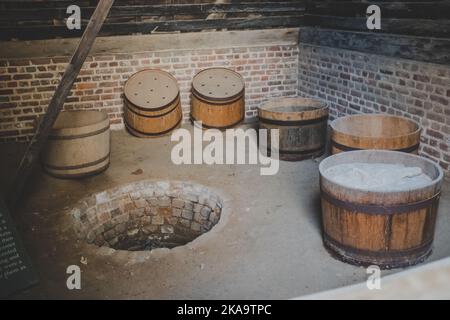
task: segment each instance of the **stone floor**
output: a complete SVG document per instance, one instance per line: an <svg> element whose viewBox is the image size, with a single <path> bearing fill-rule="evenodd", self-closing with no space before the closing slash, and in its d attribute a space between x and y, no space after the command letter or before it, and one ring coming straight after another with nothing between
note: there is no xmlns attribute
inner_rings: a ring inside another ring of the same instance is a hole
<svg viewBox="0 0 450 320"><path fill-rule="evenodd" d="M169 158L173 144L168 137L146 140L136 138L123 131L115 131L112 135L111 164L108 170L100 175L80 180L61 180L50 177L38 170L31 180L19 208L14 216L27 248L39 273L41 281L39 285L17 296L21 298L102 298L221 299L283 299L297 297L364 281L367 277L365 269L352 266L333 259L324 249L321 241L318 178L318 161L281 162L278 174L273 176L260 176L260 165L174 165ZM77 238L73 229L73 218L69 213L79 200L90 194L142 179L187 181L207 186L223 199L226 207L219 222L212 230L182 247L141 252L116 251L91 245ZM433 253L427 262L450 256L450 193L446 182L441 200ZM9 159L18 158L17 146L2 145L2 189L6 188L11 166ZM82 289L70 291L66 286L66 268L74 263L82 269ZM399 271L383 271L382 275Z"/></svg>

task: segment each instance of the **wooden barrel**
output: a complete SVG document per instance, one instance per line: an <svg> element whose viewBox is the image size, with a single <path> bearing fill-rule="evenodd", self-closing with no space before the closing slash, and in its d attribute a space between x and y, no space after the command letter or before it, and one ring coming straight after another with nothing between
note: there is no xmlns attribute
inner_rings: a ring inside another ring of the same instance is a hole
<svg viewBox="0 0 450 320"><path fill-rule="evenodd" d="M327 134L327 130L328 108L325 103L315 99L295 98L282 98L264 104L258 108L259 120L259 127L262 129L279 129L279 158L283 160L295 161L319 156L324 153L325 149ZM269 151L271 146L271 138L268 142Z"/></svg>
<svg viewBox="0 0 450 320"><path fill-rule="evenodd" d="M210 68L201 71L195 75L192 85L191 108L191 121L202 121L203 128L214 128L223 129L231 127L239 123L244 119L245 113L245 103L244 99L245 85L242 77L237 73L231 70L224 68Z"/></svg>
<svg viewBox="0 0 450 320"><path fill-rule="evenodd" d="M345 151L368 149L381 149L411 153L417 154L420 142L421 126L416 122L410 119L402 117L382 114L357 114L336 119L331 122L331 153L334 154Z"/></svg>
<svg viewBox="0 0 450 320"><path fill-rule="evenodd" d="M181 124L182 116L182 112L178 85L176 79L168 73L161 70L151 69L147 69L138 72L131 76L125 84L124 93L125 98L124 119L125 125L129 132L134 135L140 137L158 137L169 133Z"/></svg>
<svg viewBox="0 0 450 320"><path fill-rule="evenodd" d="M103 171L109 166L110 150L110 123L108 115L104 112L88 110L81 110L77 111L65 111L60 113L51 131L41 157L44 169L48 173L53 176L61 178L77 178L95 174Z"/></svg>
<svg viewBox="0 0 450 320"><path fill-rule="evenodd" d="M432 161L412 154L392 151L370 150L362 150L337 154L329 157L321 162L319 166L322 210L323 236L324 245L332 255L343 261L353 264L365 266L376 265L384 269L409 266L423 261L431 252L443 173L442 169ZM368 188L361 188L345 186L341 183L333 182L328 169L338 165L355 163L402 164L407 167L420 167L423 173L430 177L430 182L405 188L389 190L383 187L381 191Z"/></svg>

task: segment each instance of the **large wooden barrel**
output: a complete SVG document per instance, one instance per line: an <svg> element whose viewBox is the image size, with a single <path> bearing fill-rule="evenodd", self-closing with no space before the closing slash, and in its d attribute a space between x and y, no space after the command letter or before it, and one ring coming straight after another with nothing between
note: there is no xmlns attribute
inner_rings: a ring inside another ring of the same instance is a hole
<svg viewBox="0 0 450 320"><path fill-rule="evenodd" d="M53 176L61 178L77 178L95 174L103 171L109 166L110 150L110 123L108 115L104 112L88 110L81 110L77 111L65 111L60 113L52 129L45 147L43 151L41 159L43 164L44 170Z"/></svg>
<svg viewBox="0 0 450 320"><path fill-rule="evenodd" d="M169 133L181 124L182 116L182 112L178 85L175 78L165 71L153 69L147 69L138 72L131 76L125 84L124 93L125 98L124 119L125 125L129 132L138 137L158 137Z"/></svg>
<svg viewBox="0 0 450 320"><path fill-rule="evenodd" d="M192 85L191 108L191 121L202 121L202 127L223 129L231 127L237 124L243 120L245 115L245 99L244 101L245 85L243 79L238 73L226 68L210 68L201 71L195 75Z"/></svg>
<svg viewBox="0 0 450 320"><path fill-rule="evenodd" d="M423 261L431 252L440 193L443 176L443 171L437 164L425 158L402 152L375 150L364 150L337 154L329 157L321 162L319 166L322 208L323 240L325 246L331 254L341 260L352 264L365 266L376 265L385 269L409 266ZM413 185L409 184L401 185L397 188L382 187L378 189L358 187L355 183L349 181L347 185L341 181L337 182L328 169L344 164L349 164L353 167L357 164L401 164L407 167L418 167L430 178L429 182Z"/></svg>
<svg viewBox="0 0 450 320"><path fill-rule="evenodd" d="M283 160L295 161L319 156L324 153L325 149L327 134L327 130L328 108L325 103L315 99L295 98L281 98L264 104L258 108L259 120L259 127L262 129L279 129L279 158ZM271 138L268 142L269 151L271 146Z"/></svg>
<svg viewBox="0 0 450 320"><path fill-rule="evenodd" d="M334 154L345 151L361 150L366 149L380 149L405 152L417 154L420 142L421 126L416 122L407 118L397 116L382 114L357 114L336 119L331 122L331 153Z"/></svg>

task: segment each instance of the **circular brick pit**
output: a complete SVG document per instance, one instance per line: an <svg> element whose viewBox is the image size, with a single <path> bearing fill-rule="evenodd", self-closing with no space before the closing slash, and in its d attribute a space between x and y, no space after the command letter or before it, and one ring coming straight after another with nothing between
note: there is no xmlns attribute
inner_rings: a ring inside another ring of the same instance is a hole
<svg viewBox="0 0 450 320"><path fill-rule="evenodd" d="M203 233L207 232L219 221L222 210L222 202L220 198L205 187L197 184L178 182L163 182L140 181L134 183L107 190L84 199L72 212L75 223L75 230L80 238L91 244L110 247L114 249L135 251L142 250L151 250L157 248L171 248L183 245L193 240Z"/></svg>

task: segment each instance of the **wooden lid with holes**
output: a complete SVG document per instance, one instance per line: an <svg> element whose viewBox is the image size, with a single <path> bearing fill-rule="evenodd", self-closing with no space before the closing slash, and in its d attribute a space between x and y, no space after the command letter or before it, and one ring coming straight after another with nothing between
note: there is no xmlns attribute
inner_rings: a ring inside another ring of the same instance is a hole
<svg viewBox="0 0 450 320"><path fill-rule="evenodd" d="M207 101L222 102L232 101L242 96L244 92L244 81L241 75L238 73L226 68L208 68L197 73L193 79L192 88L193 93L198 97Z"/></svg>
<svg viewBox="0 0 450 320"><path fill-rule="evenodd" d="M156 69L145 69L134 74L125 82L124 93L125 97L130 103L139 108L149 110L157 110L165 107L173 102L179 96L179 89L176 79L168 73L164 71Z"/></svg>

